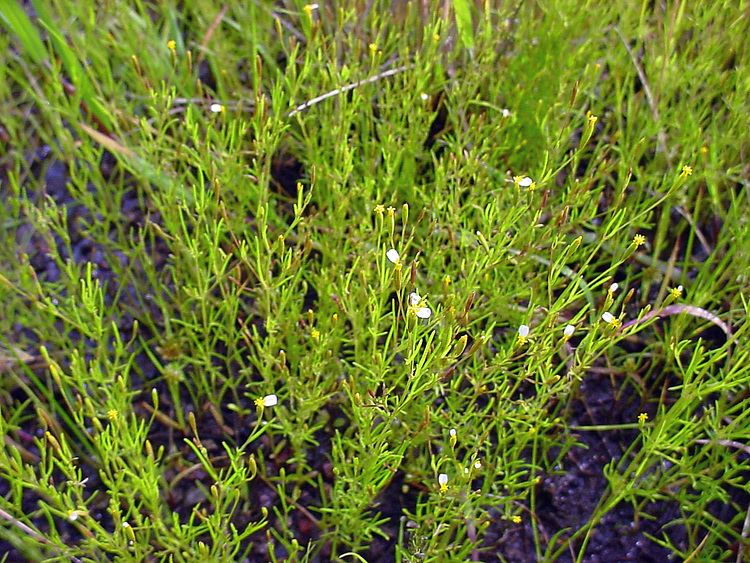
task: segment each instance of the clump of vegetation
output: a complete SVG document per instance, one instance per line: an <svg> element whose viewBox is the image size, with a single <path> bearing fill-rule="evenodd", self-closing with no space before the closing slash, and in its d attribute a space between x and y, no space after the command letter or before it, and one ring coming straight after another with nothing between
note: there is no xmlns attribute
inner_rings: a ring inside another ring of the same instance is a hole
<svg viewBox="0 0 750 563"><path fill-rule="evenodd" d="M105 3L0 3L0 182L3 243L0 247L0 428L0 541L7 560L304 561L584 560L593 553L607 559L742 560L749 546L750 378L747 306L750 237L747 110L750 91L747 13L733 2L586 6L569 0L476 7L471 1L354 2L132 3L117 0Z"/></svg>

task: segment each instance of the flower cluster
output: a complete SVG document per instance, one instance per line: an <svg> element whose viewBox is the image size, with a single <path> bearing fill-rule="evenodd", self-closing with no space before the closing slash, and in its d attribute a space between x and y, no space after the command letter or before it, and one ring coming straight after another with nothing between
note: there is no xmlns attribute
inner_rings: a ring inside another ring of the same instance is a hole
<svg viewBox="0 0 750 563"><path fill-rule="evenodd" d="M408 304L408 313L421 319L428 319L432 316L432 311L425 303L425 299L416 291L409 293ZM402 267L401 257L399 253L396 249L392 248L386 251L386 257L389 262L393 263L397 271L400 271Z"/></svg>

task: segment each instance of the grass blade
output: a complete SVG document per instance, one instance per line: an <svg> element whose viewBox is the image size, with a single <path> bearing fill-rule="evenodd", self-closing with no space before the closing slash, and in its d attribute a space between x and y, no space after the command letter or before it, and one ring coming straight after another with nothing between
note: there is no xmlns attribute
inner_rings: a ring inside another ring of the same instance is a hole
<svg viewBox="0 0 750 563"><path fill-rule="evenodd" d="M474 34L470 2L467 0L453 0L453 4L456 16L456 22L459 36L461 41L466 48L473 51L474 45Z"/></svg>
<svg viewBox="0 0 750 563"><path fill-rule="evenodd" d="M38 10L39 18L42 25L47 31L54 50L61 59L71 82L80 91L81 99L87 108L107 130L112 130L112 119L109 113L97 97L95 91L74 51L70 47L50 17L42 10Z"/></svg>
<svg viewBox="0 0 750 563"><path fill-rule="evenodd" d="M9 31L17 36L21 45L26 53L38 64L43 64L48 55L45 47L39 36L38 32L24 11L18 3L12 0L0 0L0 19Z"/></svg>

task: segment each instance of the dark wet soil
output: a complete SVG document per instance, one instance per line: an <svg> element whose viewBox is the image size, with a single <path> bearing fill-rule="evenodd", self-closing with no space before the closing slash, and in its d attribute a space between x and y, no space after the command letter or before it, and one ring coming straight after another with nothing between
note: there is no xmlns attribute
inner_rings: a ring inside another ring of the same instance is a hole
<svg viewBox="0 0 750 563"><path fill-rule="evenodd" d="M561 535L564 539L587 524L602 495L607 491L607 482L602 471L605 466L621 458L625 449L637 436L637 430L578 432L579 446L572 448L565 456L557 471L542 478L537 488L537 503L536 512L540 533L545 538L551 538L561 530L570 531ZM671 552L647 538L646 534L658 535L678 516L678 507L670 503L657 503L646 509L654 520L636 519L630 506L621 505L607 514L594 532L587 547L584 561L593 562L628 561L649 562L667 561ZM622 424L635 420L640 411L634 397L617 397L617 391L610 376L590 374L582 382L578 399L573 401L569 419L571 426ZM507 525L490 528L486 541L497 551L483 559L487 561L536 561L531 523L527 522L522 526ZM684 531L680 526L668 531L678 547L684 538ZM556 560L563 562L574 561L578 551L570 548Z"/></svg>

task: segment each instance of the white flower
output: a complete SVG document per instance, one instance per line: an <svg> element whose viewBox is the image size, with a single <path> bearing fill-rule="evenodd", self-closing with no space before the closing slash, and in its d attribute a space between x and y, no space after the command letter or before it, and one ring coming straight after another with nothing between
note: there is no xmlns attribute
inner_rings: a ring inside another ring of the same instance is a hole
<svg viewBox="0 0 750 563"><path fill-rule="evenodd" d="M427 101L429 100L429 95L425 93L421 93L420 96L421 100L426 102Z"/></svg>
<svg viewBox="0 0 750 563"><path fill-rule="evenodd" d="M481 469L482 465L480 460L476 460L474 463L474 468L478 470Z"/></svg>
<svg viewBox="0 0 750 563"><path fill-rule="evenodd" d="M423 319L427 319L431 317L432 312L430 308L426 307L420 307L416 309L416 316L419 318Z"/></svg>
<svg viewBox="0 0 750 563"><path fill-rule="evenodd" d="M452 448L456 446L457 440L457 432L455 428L451 428L449 431L449 437L450 435L449 441Z"/></svg>
<svg viewBox="0 0 750 563"><path fill-rule="evenodd" d="M448 475L444 473L442 473L438 475L438 483L440 487L440 491L443 492L447 491Z"/></svg>
<svg viewBox="0 0 750 563"><path fill-rule="evenodd" d="M614 294L617 290L619 286L617 283L613 283L609 286L608 293L610 294Z"/></svg>
<svg viewBox="0 0 750 563"><path fill-rule="evenodd" d="M224 109L224 107L219 103L214 103L210 105L210 111L214 113L221 113Z"/></svg>
<svg viewBox="0 0 750 563"><path fill-rule="evenodd" d="M386 252L386 256L388 260L392 263L398 263L400 256L397 250L392 248Z"/></svg>
<svg viewBox="0 0 750 563"><path fill-rule="evenodd" d="M530 177L526 176L525 176L518 181L518 185L521 187L525 187L526 188L530 187L533 183L533 181Z"/></svg>
<svg viewBox="0 0 750 563"><path fill-rule="evenodd" d="M601 317L604 322L609 324L613 324L615 321L615 317L609 312L604 312Z"/></svg>
<svg viewBox="0 0 750 563"><path fill-rule="evenodd" d="M505 108L501 109L501 114L503 118L506 118L510 116L511 115L511 111L509 109Z"/></svg>
<svg viewBox="0 0 750 563"><path fill-rule="evenodd" d="M265 407L272 407L277 405L278 403L278 399L277 395L273 394L265 395L262 399L262 405Z"/></svg>
<svg viewBox="0 0 750 563"><path fill-rule="evenodd" d="M528 326L524 324L518 328L518 336L523 339L527 338L530 332L530 330Z"/></svg>
<svg viewBox="0 0 750 563"><path fill-rule="evenodd" d="M429 307L421 306L422 298L417 292L411 292L409 295L409 306L411 311L419 318L423 319L427 319L431 317L432 313L431 309Z"/></svg>
<svg viewBox="0 0 750 563"><path fill-rule="evenodd" d="M567 325L566 325L563 331L563 336L567 339L571 338L575 331L575 329L574 325L569 324Z"/></svg>

